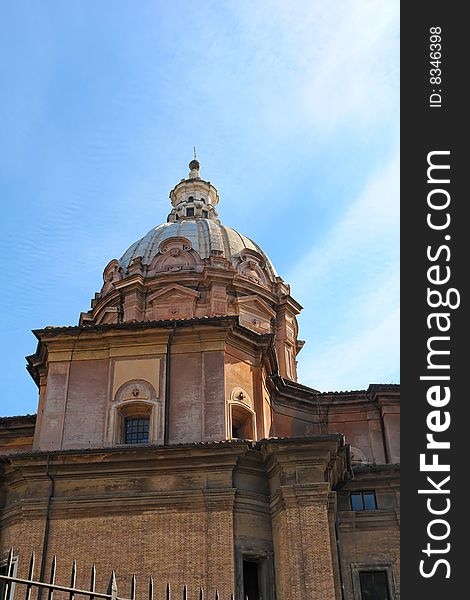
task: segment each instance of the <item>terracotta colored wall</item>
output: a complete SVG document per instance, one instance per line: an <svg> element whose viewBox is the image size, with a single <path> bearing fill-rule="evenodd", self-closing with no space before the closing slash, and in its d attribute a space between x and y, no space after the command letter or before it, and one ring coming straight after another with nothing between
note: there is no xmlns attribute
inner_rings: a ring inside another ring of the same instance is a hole
<svg viewBox="0 0 470 600"><path fill-rule="evenodd" d="M358 525L352 530L340 529L343 564L343 581L346 592L346 599L354 600L352 580L352 565L363 564L390 565L393 572L393 577L398 595L400 588L400 565L399 561L400 551L400 539L398 527L378 527L371 523L369 527L365 525Z"/></svg>
<svg viewBox="0 0 470 600"><path fill-rule="evenodd" d="M272 407L273 421L272 435L283 437L311 435L318 433L340 433L344 435L347 443L360 450L366 462L382 464L389 462L400 463L399 443L400 427L399 405L397 401L393 407L387 406L383 421L386 428L382 429L382 424L380 408L373 402L358 398L358 402L350 401L346 403L337 405L324 402L318 406L313 401L309 409L297 410L295 406L284 403L275 402ZM383 443L387 444L386 451Z"/></svg>
<svg viewBox="0 0 470 600"><path fill-rule="evenodd" d="M68 395L65 408L66 412L65 416L62 449L75 448L98 447L103 444L103 440L107 409L109 360L91 360L75 361L71 363L68 385Z"/></svg>
<svg viewBox="0 0 470 600"><path fill-rule="evenodd" d="M34 449L49 450L57 449L61 447L61 443L63 427L70 362L53 362L49 364L48 371L47 384L44 402L40 408L42 412L38 416L38 421L40 418L41 427L36 430L34 441Z"/></svg>
<svg viewBox="0 0 470 600"><path fill-rule="evenodd" d="M379 565L390 569L397 592L399 593L399 549L400 540L399 533L400 529L399 504L399 470L395 467L365 466L356 468L356 477L338 492L338 507L339 537L342 559L343 577L348 599L353 599L353 569L367 568L367 565ZM350 493L356 491L366 491L374 489L378 509L370 511L352 511L350 503Z"/></svg>
<svg viewBox="0 0 470 600"><path fill-rule="evenodd" d="M400 413L396 414L384 414L385 436L389 458L389 462L394 463L400 463Z"/></svg>
<svg viewBox="0 0 470 600"><path fill-rule="evenodd" d="M170 424L170 443L184 443L225 439L225 411L223 378L224 368L224 361L223 352L213 351L211 352L200 352L173 354L171 358Z"/></svg>
<svg viewBox="0 0 470 600"><path fill-rule="evenodd" d="M363 452L368 462L386 463L380 420L378 416L372 418L365 413L352 414L352 420L348 422L348 416L342 415L341 421L334 420L333 415L328 422L328 433L342 433L345 435L346 443L358 448Z"/></svg>
<svg viewBox="0 0 470 600"><path fill-rule="evenodd" d="M248 357L237 356L227 353L225 357L225 375L227 399L230 399L231 390L236 387L240 387L244 389L250 397L254 405L255 400L254 383L254 367L247 362Z"/></svg>
<svg viewBox="0 0 470 600"><path fill-rule="evenodd" d="M202 359L203 371L203 392L204 414L204 440L219 440L225 438L225 418L224 385L223 381L224 369L224 358L222 352L205 352Z"/></svg>
<svg viewBox="0 0 470 600"><path fill-rule="evenodd" d="M139 379L149 382L155 391L157 401L161 402L159 398L163 375L160 368L162 357L158 356L136 356L132 357L80 360L50 363L45 397L39 409L42 411L35 434L34 449L47 450L82 448L96 448L114 445L113 433L110 429L110 411L120 386L135 379ZM158 404L158 424L159 438L163 437L162 409Z"/></svg>

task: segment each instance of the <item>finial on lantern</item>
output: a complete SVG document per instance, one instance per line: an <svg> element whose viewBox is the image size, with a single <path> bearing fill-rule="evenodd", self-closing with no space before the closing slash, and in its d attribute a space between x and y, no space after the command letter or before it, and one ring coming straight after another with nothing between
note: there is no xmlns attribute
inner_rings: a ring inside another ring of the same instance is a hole
<svg viewBox="0 0 470 600"><path fill-rule="evenodd" d="M200 164L196 157L196 148L194 145L193 150L194 157L193 160L189 163L189 167L190 171L188 178L191 179L199 178L200 176L199 172L200 166Z"/></svg>

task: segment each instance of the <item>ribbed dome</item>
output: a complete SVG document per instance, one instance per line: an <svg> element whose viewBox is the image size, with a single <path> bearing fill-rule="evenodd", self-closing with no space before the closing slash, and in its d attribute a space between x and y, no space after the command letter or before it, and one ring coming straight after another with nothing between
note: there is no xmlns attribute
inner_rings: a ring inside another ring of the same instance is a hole
<svg viewBox="0 0 470 600"><path fill-rule="evenodd" d="M191 241L193 249L197 252L202 259L208 258L212 251L228 260L232 261L245 249L253 250L261 255L266 262L266 267L273 277L278 276L270 260L261 248L250 239L231 228L224 226L214 220L202 218L200 219L191 219L162 224L152 229L142 238L131 246L120 259L120 266L126 270L134 258L141 256L143 264L148 265L158 253L160 244L165 240L174 237L184 237Z"/></svg>

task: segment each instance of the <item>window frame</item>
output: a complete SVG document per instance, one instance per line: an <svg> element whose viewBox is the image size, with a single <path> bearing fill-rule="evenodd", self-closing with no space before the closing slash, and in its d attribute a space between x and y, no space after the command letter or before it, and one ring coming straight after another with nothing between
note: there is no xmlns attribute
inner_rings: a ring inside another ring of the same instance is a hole
<svg viewBox="0 0 470 600"><path fill-rule="evenodd" d="M244 588L244 572L243 565L245 561L248 562L257 563L258 573L258 585L260 596L264 600L274 600L276 596L275 591L275 584L274 561L272 549L264 547L257 550L253 548L245 548L242 543L242 546L236 549L235 558L236 587L241 595Z"/></svg>
<svg viewBox="0 0 470 600"><path fill-rule="evenodd" d="M369 490L351 490L349 493L350 509L355 512L374 511L378 510L377 499L375 490ZM374 501L374 508L366 508L364 500L364 494L372 494ZM352 499L354 494L355 496L361 494L362 508L354 508Z"/></svg>
<svg viewBox="0 0 470 600"><path fill-rule="evenodd" d="M159 398L158 394L153 385L146 380L136 378L127 381L120 386L114 395L114 400L108 410L106 431L104 441L107 446L125 446L124 439L124 418L149 417L149 445L164 444L164 432L163 428L164 416L164 403Z"/></svg>
<svg viewBox="0 0 470 600"><path fill-rule="evenodd" d="M360 572L384 571L386 575L389 597L390 600L397 600L396 587L394 572L394 568L392 563L351 563L351 572L353 591L353 600L363 600L360 582Z"/></svg>
<svg viewBox="0 0 470 600"><path fill-rule="evenodd" d="M150 422L151 418L150 414L140 415L135 415L131 414L123 417L123 443L127 445L142 445L149 444L150 436ZM132 436L135 432L137 438L139 433L137 423L137 431L133 432L128 431L128 425L130 421L145 421L146 423L146 437L146 441L128 441L128 436Z"/></svg>
<svg viewBox="0 0 470 600"><path fill-rule="evenodd" d="M256 414L252 409L243 403L239 402L230 402L229 407L229 439L240 440L251 440L256 441ZM234 437L232 435L234 428L238 429L240 437Z"/></svg>

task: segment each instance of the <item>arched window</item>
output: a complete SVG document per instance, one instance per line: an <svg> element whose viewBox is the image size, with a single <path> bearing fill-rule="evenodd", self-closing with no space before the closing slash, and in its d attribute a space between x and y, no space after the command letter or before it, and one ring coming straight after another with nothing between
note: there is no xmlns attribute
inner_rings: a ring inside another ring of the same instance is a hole
<svg viewBox="0 0 470 600"><path fill-rule="evenodd" d="M150 421L152 410L152 406L146 403L139 403L129 402L118 408L118 434L121 443L128 444L136 444L149 443Z"/></svg>
<svg viewBox="0 0 470 600"><path fill-rule="evenodd" d="M150 442L151 426L151 422L153 415L152 404L147 402L134 402L130 401L124 403L116 408L115 443L122 444L145 444Z"/></svg>
<svg viewBox="0 0 470 600"><path fill-rule="evenodd" d="M248 439L252 440L256 439L255 428L255 414L246 406L240 403L231 402L230 407L230 437L233 439Z"/></svg>
<svg viewBox="0 0 470 600"><path fill-rule="evenodd" d="M147 381L137 379L126 382L116 391L115 400L110 407L106 439L110 445L133 444L153 444L162 443L162 435L161 428L163 408L157 397L154 387Z"/></svg>

